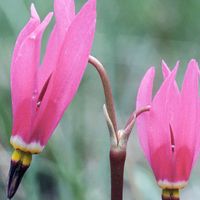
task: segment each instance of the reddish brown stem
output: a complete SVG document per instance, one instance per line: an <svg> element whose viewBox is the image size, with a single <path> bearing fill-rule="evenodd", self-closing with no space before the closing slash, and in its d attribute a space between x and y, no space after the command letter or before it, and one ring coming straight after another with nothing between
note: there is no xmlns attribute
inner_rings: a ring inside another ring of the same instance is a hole
<svg viewBox="0 0 200 200"><path fill-rule="evenodd" d="M111 200L122 200L123 198L123 181L124 167L126 156L126 152L125 150L111 149L110 152L110 158L111 176Z"/></svg>

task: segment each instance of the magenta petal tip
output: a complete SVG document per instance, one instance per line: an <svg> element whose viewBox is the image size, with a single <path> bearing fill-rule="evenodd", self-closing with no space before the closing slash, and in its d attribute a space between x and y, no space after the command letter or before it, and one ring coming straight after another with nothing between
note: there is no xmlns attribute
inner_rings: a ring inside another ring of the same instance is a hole
<svg viewBox="0 0 200 200"><path fill-rule="evenodd" d="M30 36L31 39L36 39L39 34L45 30L51 20L52 16L53 16L53 12L50 12L45 18L42 22L37 28Z"/></svg>
<svg viewBox="0 0 200 200"><path fill-rule="evenodd" d="M40 21L40 18L34 5L34 3L32 3L31 6L31 16L39 21Z"/></svg>

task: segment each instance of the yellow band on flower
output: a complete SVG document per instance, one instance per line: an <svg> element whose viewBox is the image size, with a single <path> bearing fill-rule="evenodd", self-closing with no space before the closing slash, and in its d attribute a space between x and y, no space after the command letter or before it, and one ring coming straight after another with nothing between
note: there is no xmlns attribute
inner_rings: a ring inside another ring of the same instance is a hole
<svg viewBox="0 0 200 200"><path fill-rule="evenodd" d="M162 191L162 195L163 199L168 199L172 198L175 199L179 199L179 189L163 189Z"/></svg>
<svg viewBox="0 0 200 200"><path fill-rule="evenodd" d="M20 162L23 164L21 165L28 166L31 164L32 158L32 154L30 153L24 152L20 150L14 150L13 154L12 155L12 161L16 162Z"/></svg>

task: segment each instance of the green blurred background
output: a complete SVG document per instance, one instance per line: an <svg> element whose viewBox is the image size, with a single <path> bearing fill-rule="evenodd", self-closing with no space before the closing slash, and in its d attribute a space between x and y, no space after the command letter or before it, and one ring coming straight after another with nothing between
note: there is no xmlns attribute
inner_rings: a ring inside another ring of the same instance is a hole
<svg viewBox="0 0 200 200"><path fill-rule="evenodd" d="M146 70L152 65L156 66L157 74L154 88L158 88L161 81L161 59L165 60L172 69L177 60L182 61L179 69L178 80L181 81L187 62L192 58L200 59L200 0L194 0L123 0L97 0L97 29L93 49L93 53L105 66L110 77L114 95L119 127L123 127L129 115L135 109L135 99L139 84ZM32 164L25 176L14 200L92 200L109 200L110 196L109 159L109 136L102 110L104 99L101 83L96 71L89 64L78 92L73 102L70 106L44 151L40 155L34 156ZM29 7L33 1L42 19L48 12L53 10L53 0L0 0L0 139L0 199L6 199L5 190L10 159L12 148L9 142L11 130L11 105L9 79L10 62L13 48L17 35L29 18ZM157 186L149 166L146 161L139 145L135 128L128 143L128 153L125 167L124 200L153 200L160 199L160 190ZM196 200L200 198L200 167L198 163L192 173L189 184L181 193L181 199L186 200L190 199ZM52 22L46 32L44 38L43 49L45 49L46 40L53 26ZM77 12L86 0L76 0Z"/></svg>

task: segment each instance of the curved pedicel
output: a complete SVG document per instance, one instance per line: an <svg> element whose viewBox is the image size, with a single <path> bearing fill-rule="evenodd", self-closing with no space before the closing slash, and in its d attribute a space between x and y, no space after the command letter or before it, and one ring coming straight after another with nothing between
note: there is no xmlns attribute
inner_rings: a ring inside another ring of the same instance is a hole
<svg viewBox="0 0 200 200"><path fill-rule="evenodd" d="M123 198L123 185L124 167L126 156L127 143L136 119L142 113L150 110L150 106L148 105L142 107L132 113L129 118L126 124L124 129L120 130L117 129L116 112L115 114L114 102L112 94L112 89L110 83L109 78L105 69L98 59L92 56L89 56L89 63L93 65L97 71L101 79L104 91L105 99L106 104L103 107L104 113L108 127L110 135L110 159L111 181L111 200L122 200Z"/></svg>

